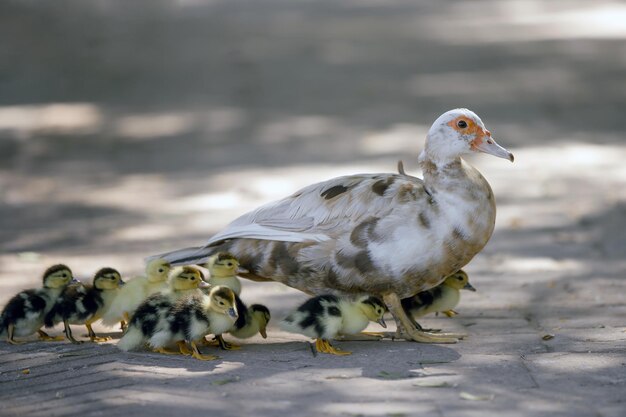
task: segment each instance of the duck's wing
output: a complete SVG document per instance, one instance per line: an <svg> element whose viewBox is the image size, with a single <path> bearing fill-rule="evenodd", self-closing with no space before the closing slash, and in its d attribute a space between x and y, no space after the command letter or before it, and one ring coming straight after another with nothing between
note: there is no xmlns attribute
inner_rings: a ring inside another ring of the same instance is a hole
<svg viewBox="0 0 626 417"><path fill-rule="evenodd" d="M390 210L390 204L400 188L414 193L425 190L422 181L416 178L391 174L362 174L335 178L331 180L307 186L286 198L263 206L238 218L207 242L206 247L231 238L250 238L266 240L277 240L289 242L324 241L333 238L336 233L341 233L347 226L372 216L381 217Z"/></svg>
<svg viewBox="0 0 626 417"><path fill-rule="evenodd" d="M226 228L209 239L203 247L188 248L159 255L174 264L201 262L210 252L209 248L231 239L252 239L289 242L321 242L333 239L351 231L365 220L372 217L383 218L396 208L398 204L414 202L428 196L422 180L410 175L385 174L362 174L340 177L308 186L283 199L262 206L234 220Z"/></svg>

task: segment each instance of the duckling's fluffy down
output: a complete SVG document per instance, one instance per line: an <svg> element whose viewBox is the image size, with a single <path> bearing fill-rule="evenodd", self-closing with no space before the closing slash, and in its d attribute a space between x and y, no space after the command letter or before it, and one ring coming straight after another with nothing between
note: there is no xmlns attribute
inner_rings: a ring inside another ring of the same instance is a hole
<svg viewBox="0 0 626 417"><path fill-rule="evenodd" d="M168 287L166 282L151 283L145 276L140 276L127 281L125 285L120 288L111 305L102 317L102 323L107 326L114 326L122 320L125 312L131 315L144 300L149 296Z"/></svg>

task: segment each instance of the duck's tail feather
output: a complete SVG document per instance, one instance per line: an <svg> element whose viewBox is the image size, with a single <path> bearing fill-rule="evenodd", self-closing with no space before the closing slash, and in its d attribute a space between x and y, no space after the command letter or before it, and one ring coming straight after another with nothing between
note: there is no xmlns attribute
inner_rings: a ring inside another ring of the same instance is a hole
<svg viewBox="0 0 626 417"><path fill-rule="evenodd" d="M213 246L206 247L205 245L200 247L190 247L156 255L146 258L146 262L149 262L155 259L164 259L173 266L197 264L202 264L206 262L210 256L216 252L217 248Z"/></svg>

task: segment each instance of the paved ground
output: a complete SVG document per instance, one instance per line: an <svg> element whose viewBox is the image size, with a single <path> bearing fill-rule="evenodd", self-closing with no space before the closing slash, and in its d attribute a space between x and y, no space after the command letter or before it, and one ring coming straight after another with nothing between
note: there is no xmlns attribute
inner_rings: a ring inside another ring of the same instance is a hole
<svg viewBox="0 0 626 417"><path fill-rule="evenodd" d="M279 332L275 323L304 296L281 285L244 283L244 300L268 304L275 318L267 340L250 339L241 351L221 353L218 361L204 363L185 358L143 353L121 354L113 343L75 346L64 343L31 343L17 347L0 344L0 415L135 415L308 416L626 416L626 260L626 149L623 132L626 103L626 5L617 2L557 1L293 1L287 0L58 2L4 1L0 10L0 305L19 289L35 285L46 266L62 260L85 280L102 265L115 266L128 276L140 272L144 255L201 242L237 215L309 183L345 173L394 170L398 158L413 172L426 129L436 116L451 107L466 106L478 112L498 140L516 154L515 164L485 156L473 159L495 189L499 211L496 232L487 248L466 269L479 292L464 294L457 319L429 318L424 324L470 334L458 345L426 345L393 341L341 343L355 354L348 357L313 356L304 338Z"/></svg>

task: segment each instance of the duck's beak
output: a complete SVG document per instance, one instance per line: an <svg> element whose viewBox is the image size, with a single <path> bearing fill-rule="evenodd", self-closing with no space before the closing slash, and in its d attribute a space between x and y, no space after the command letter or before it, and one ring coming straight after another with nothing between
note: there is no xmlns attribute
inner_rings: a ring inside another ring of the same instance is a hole
<svg viewBox="0 0 626 417"><path fill-rule="evenodd" d="M464 287L461 289L463 289L475 292L477 291L469 282L467 283L466 283Z"/></svg>
<svg viewBox="0 0 626 417"><path fill-rule="evenodd" d="M228 308L227 314L231 317L236 319L238 316L237 312L234 308L230 308L229 310Z"/></svg>
<svg viewBox="0 0 626 417"><path fill-rule="evenodd" d="M240 266L239 266L236 272L237 275L243 274L247 274L251 272L250 271Z"/></svg>
<svg viewBox="0 0 626 417"><path fill-rule="evenodd" d="M118 287L122 287L126 284L125 281L124 282L121 278L118 282Z"/></svg>
<svg viewBox="0 0 626 417"><path fill-rule="evenodd" d="M491 137L491 133L487 130L485 130L485 134L478 136L472 141L471 146L473 150L486 153L498 157L510 160L512 163L514 160L514 155L506 149L497 144L497 142Z"/></svg>
<svg viewBox="0 0 626 417"><path fill-rule="evenodd" d="M80 281L76 278L72 278L72 280L68 283L71 284L77 284L81 282L82 281Z"/></svg>
<svg viewBox="0 0 626 417"><path fill-rule="evenodd" d="M266 329L267 328L263 327L259 329L259 332L261 336L265 339L267 338L267 334Z"/></svg>
<svg viewBox="0 0 626 417"><path fill-rule="evenodd" d="M210 287L210 284L203 280L201 280L198 286L200 288L206 288Z"/></svg>
<svg viewBox="0 0 626 417"><path fill-rule="evenodd" d="M387 327L385 322L383 318L381 317L378 321L377 319L377 323L383 327L384 328L386 328Z"/></svg>

